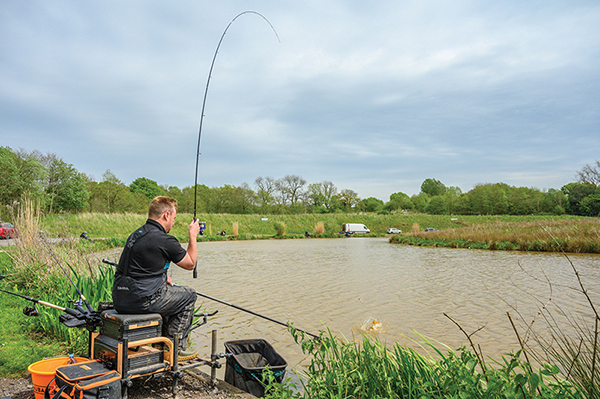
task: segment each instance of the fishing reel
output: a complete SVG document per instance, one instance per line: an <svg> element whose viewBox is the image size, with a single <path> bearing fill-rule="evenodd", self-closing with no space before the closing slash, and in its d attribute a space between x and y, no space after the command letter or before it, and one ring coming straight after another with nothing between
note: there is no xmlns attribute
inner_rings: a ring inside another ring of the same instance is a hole
<svg viewBox="0 0 600 399"><path fill-rule="evenodd" d="M217 310L211 313L202 313L204 314L197 315L198 319L198 321L191 326L190 331L192 331L199 327L204 325L208 323L207 318L215 315L219 312ZM202 319L199 318L201 317Z"/></svg>
<svg viewBox="0 0 600 399"><path fill-rule="evenodd" d="M34 317L39 316L39 312L36 306L34 305L33 307L29 306L25 306L24 310L23 308L23 313L27 316L32 316Z"/></svg>

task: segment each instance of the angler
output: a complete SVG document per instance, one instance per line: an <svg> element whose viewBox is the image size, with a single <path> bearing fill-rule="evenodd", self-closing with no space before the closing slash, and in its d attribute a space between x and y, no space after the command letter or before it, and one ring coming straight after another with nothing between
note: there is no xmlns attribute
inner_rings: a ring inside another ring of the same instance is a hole
<svg viewBox="0 0 600 399"><path fill-rule="evenodd" d="M115 309L122 314L140 314L157 313L163 317L163 335L172 340L177 336L179 343L179 355L182 360L196 356L198 351L186 351L188 335L192 326L196 293L190 287L174 286L167 273L172 262L187 271L195 268L197 256L197 245L196 240L200 230L199 224L192 220L188 227L189 243L186 251L174 236L168 234L174 225L177 214L177 200L159 195L150 202L146 224L134 231L129 237L121 255L115 274L112 296Z"/></svg>

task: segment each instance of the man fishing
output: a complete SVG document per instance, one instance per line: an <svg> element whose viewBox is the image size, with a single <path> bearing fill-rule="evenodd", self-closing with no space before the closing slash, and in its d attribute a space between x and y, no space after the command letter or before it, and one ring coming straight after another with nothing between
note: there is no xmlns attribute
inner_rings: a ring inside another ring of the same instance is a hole
<svg viewBox="0 0 600 399"><path fill-rule="evenodd" d="M117 267L112 292L114 307L119 313L134 314L159 313L163 319L163 335L171 339L177 334L179 341L179 359L184 360L197 356L197 351L186 351L187 339L193 320L194 305L197 297L196 291L188 287L174 286L167 272L172 262L186 270L194 270L198 253L196 241L200 228L194 218L188 227L189 239L187 250L183 248L175 237L168 234L174 225L177 212L177 200L164 196L157 196L150 202L147 223L134 231L128 238Z"/></svg>

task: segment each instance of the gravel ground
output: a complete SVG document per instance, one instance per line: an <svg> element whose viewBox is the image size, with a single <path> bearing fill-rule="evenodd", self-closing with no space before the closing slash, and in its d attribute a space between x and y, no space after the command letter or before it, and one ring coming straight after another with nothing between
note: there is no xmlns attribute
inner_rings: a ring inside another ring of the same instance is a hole
<svg viewBox="0 0 600 399"><path fill-rule="evenodd" d="M248 394L222 382L218 383L216 388L212 387L204 378L201 373L193 372L193 376L184 372L184 378L178 383L179 389L177 397L180 399L222 399L235 397L238 398L255 398ZM172 378L169 376L155 376L157 377L145 379L140 378L133 381L134 385L128 391L128 397L131 399L172 399ZM33 385L30 376L26 377L13 379L7 378L0 378L0 398L3 399L6 397L14 399L34 399Z"/></svg>

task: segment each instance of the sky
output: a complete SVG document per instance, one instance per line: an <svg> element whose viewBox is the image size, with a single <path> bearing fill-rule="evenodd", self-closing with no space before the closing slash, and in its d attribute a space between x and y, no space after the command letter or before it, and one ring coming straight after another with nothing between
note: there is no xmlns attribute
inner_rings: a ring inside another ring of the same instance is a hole
<svg viewBox="0 0 600 399"><path fill-rule="evenodd" d="M127 185L140 176L164 185L183 187L194 185L201 109L205 103L197 183L212 186L254 184L255 178L299 175L309 183L332 181L339 190L352 189L362 198L374 197L387 201L392 193L418 194L423 180L431 178L466 192L478 184L499 182L545 190L576 181L576 171L600 158L600 3L596 1L475 1L385 0L370 2L348 0L268 1L37 1L3 0L0 4L0 146L55 154L98 182L108 169ZM218 43L227 27L209 80L208 75Z"/></svg>

